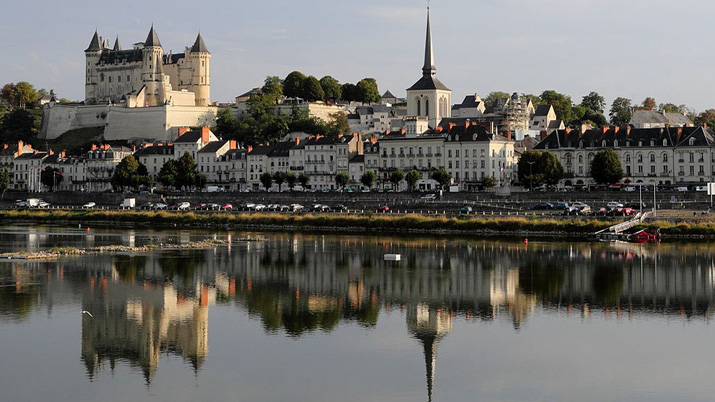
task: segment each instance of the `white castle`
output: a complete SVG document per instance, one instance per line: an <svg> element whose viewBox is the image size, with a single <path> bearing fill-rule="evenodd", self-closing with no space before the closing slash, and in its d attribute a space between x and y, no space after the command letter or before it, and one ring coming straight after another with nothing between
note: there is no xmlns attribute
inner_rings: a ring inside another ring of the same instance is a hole
<svg viewBox="0 0 715 402"><path fill-rule="evenodd" d="M148 139L162 141L170 141L178 138L178 127L210 126L214 124L217 110L210 100L210 68L211 56L200 33L191 47L186 47L185 53L165 53L153 25L145 41L134 44L131 49L123 50L117 37L111 49L108 41L95 32L85 53L86 72L85 83L85 98L83 104L58 104L52 101L43 105L44 113L39 138L53 139L69 131L94 127L102 130L104 140Z"/></svg>
<svg viewBox="0 0 715 402"><path fill-rule="evenodd" d="M189 106L208 106L210 102L210 66L211 54L208 50L200 33L191 47L187 47L184 53L173 54L164 52L156 32L152 26L146 40L133 45L133 49L123 50L117 36L113 48L109 49L109 42L101 38L96 31L85 53L86 61L85 104L100 104L128 102L130 107L138 105L155 106L166 104Z"/></svg>

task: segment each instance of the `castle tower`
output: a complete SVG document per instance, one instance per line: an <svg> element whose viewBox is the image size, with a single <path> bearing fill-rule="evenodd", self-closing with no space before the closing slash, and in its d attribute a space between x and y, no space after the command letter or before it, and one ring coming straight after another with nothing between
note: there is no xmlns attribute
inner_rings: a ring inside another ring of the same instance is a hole
<svg viewBox="0 0 715 402"><path fill-rule="evenodd" d="M421 78L411 87L407 89L407 113L409 117L426 117L430 127L435 127L443 118L451 116L451 90L449 89L436 78L436 69L434 65L434 61L429 12L429 6L427 12L427 18L426 39L424 63L422 70L423 74Z"/></svg>
<svg viewBox="0 0 715 402"><path fill-rule="evenodd" d="M85 103L88 104L96 103L97 95L98 74L97 67L102 51L101 40L96 30L88 47L85 51L86 61L85 99Z"/></svg>
<svg viewBox="0 0 715 402"><path fill-rule="evenodd" d="M195 42L188 53L193 69L191 83L192 81L192 90L195 94L196 106L208 106L210 102L210 65L211 55L206 46L200 33L199 33Z"/></svg>
<svg viewBox="0 0 715 402"><path fill-rule="evenodd" d="M165 99L163 87L163 49L152 24L150 31L144 44L143 53L143 58L142 81L146 89L146 102L150 106L156 106L163 105Z"/></svg>

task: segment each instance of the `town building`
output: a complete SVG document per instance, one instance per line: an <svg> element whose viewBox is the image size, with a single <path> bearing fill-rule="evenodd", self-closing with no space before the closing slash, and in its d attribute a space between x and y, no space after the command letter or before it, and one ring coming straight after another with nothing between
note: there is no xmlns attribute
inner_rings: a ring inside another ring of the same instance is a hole
<svg viewBox="0 0 715 402"><path fill-rule="evenodd" d="M652 128L694 126L693 122L685 115L681 113L671 113L663 111L645 110L635 110L632 115L629 124L636 128Z"/></svg>

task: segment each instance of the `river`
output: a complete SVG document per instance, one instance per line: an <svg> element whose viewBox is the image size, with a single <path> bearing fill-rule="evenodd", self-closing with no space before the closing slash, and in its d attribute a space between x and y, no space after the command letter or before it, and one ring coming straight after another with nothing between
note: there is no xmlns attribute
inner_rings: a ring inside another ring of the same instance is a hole
<svg viewBox="0 0 715 402"><path fill-rule="evenodd" d="M230 243L213 249L155 251L139 254L90 255L47 261L1 260L0 274L0 401L60 400L65 401L437 401L702 401L715 399L715 386L709 371L715 358L715 331L710 327L715 289L714 244L546 242L424 237L390 237L316 234L130 230L21 225L0 227L0 252L49 249L56 246L85 248L113 244L132 246L187 243L211 237ZM401 254L401 262L384 261L384 254Z"/></svg>

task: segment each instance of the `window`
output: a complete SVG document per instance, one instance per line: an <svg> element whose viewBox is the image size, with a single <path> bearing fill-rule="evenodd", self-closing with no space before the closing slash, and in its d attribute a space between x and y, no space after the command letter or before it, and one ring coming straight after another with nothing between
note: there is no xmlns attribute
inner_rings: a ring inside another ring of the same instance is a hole
<svg viewBox="0 0 715 402"><path fill-rule="evenodd" d="M638 154L637 157L637 161L638 163L642 163L643 161L643 156L640 154Z"/></svg>
<svg viewBox="0 0 715 402"><path fill-rule="evenodd" d="M627 154L625 158L625 162L628 163L632 162L631 161L631 157L630 154Z"/></svg>
<svg viewBox="0 0 715 402"><path fill-rule="evenodd" d="M664 162L668 162L668 155L665 153L663 153L662 156L662 161Z"/></svg>
<svg viewBox="0 0 715 402"><path fill-rule="evenodd" d="M455 157L459 158L458 157L460 156L460 154L459 150L455 150Z"/></svg>
<svg viewBox="0 0 715 402"><path fill-rule="evenodd" d="M691 152L689 154L689 162L692 162L690 163L694 162L694 154L695 153Z"/></svg>
<svg viewBox="0 0 715 402"><path fill-rule="evenodd" d="M655 161L655 156L654 154L650 154L650 162L654 163Z"/></svg>

